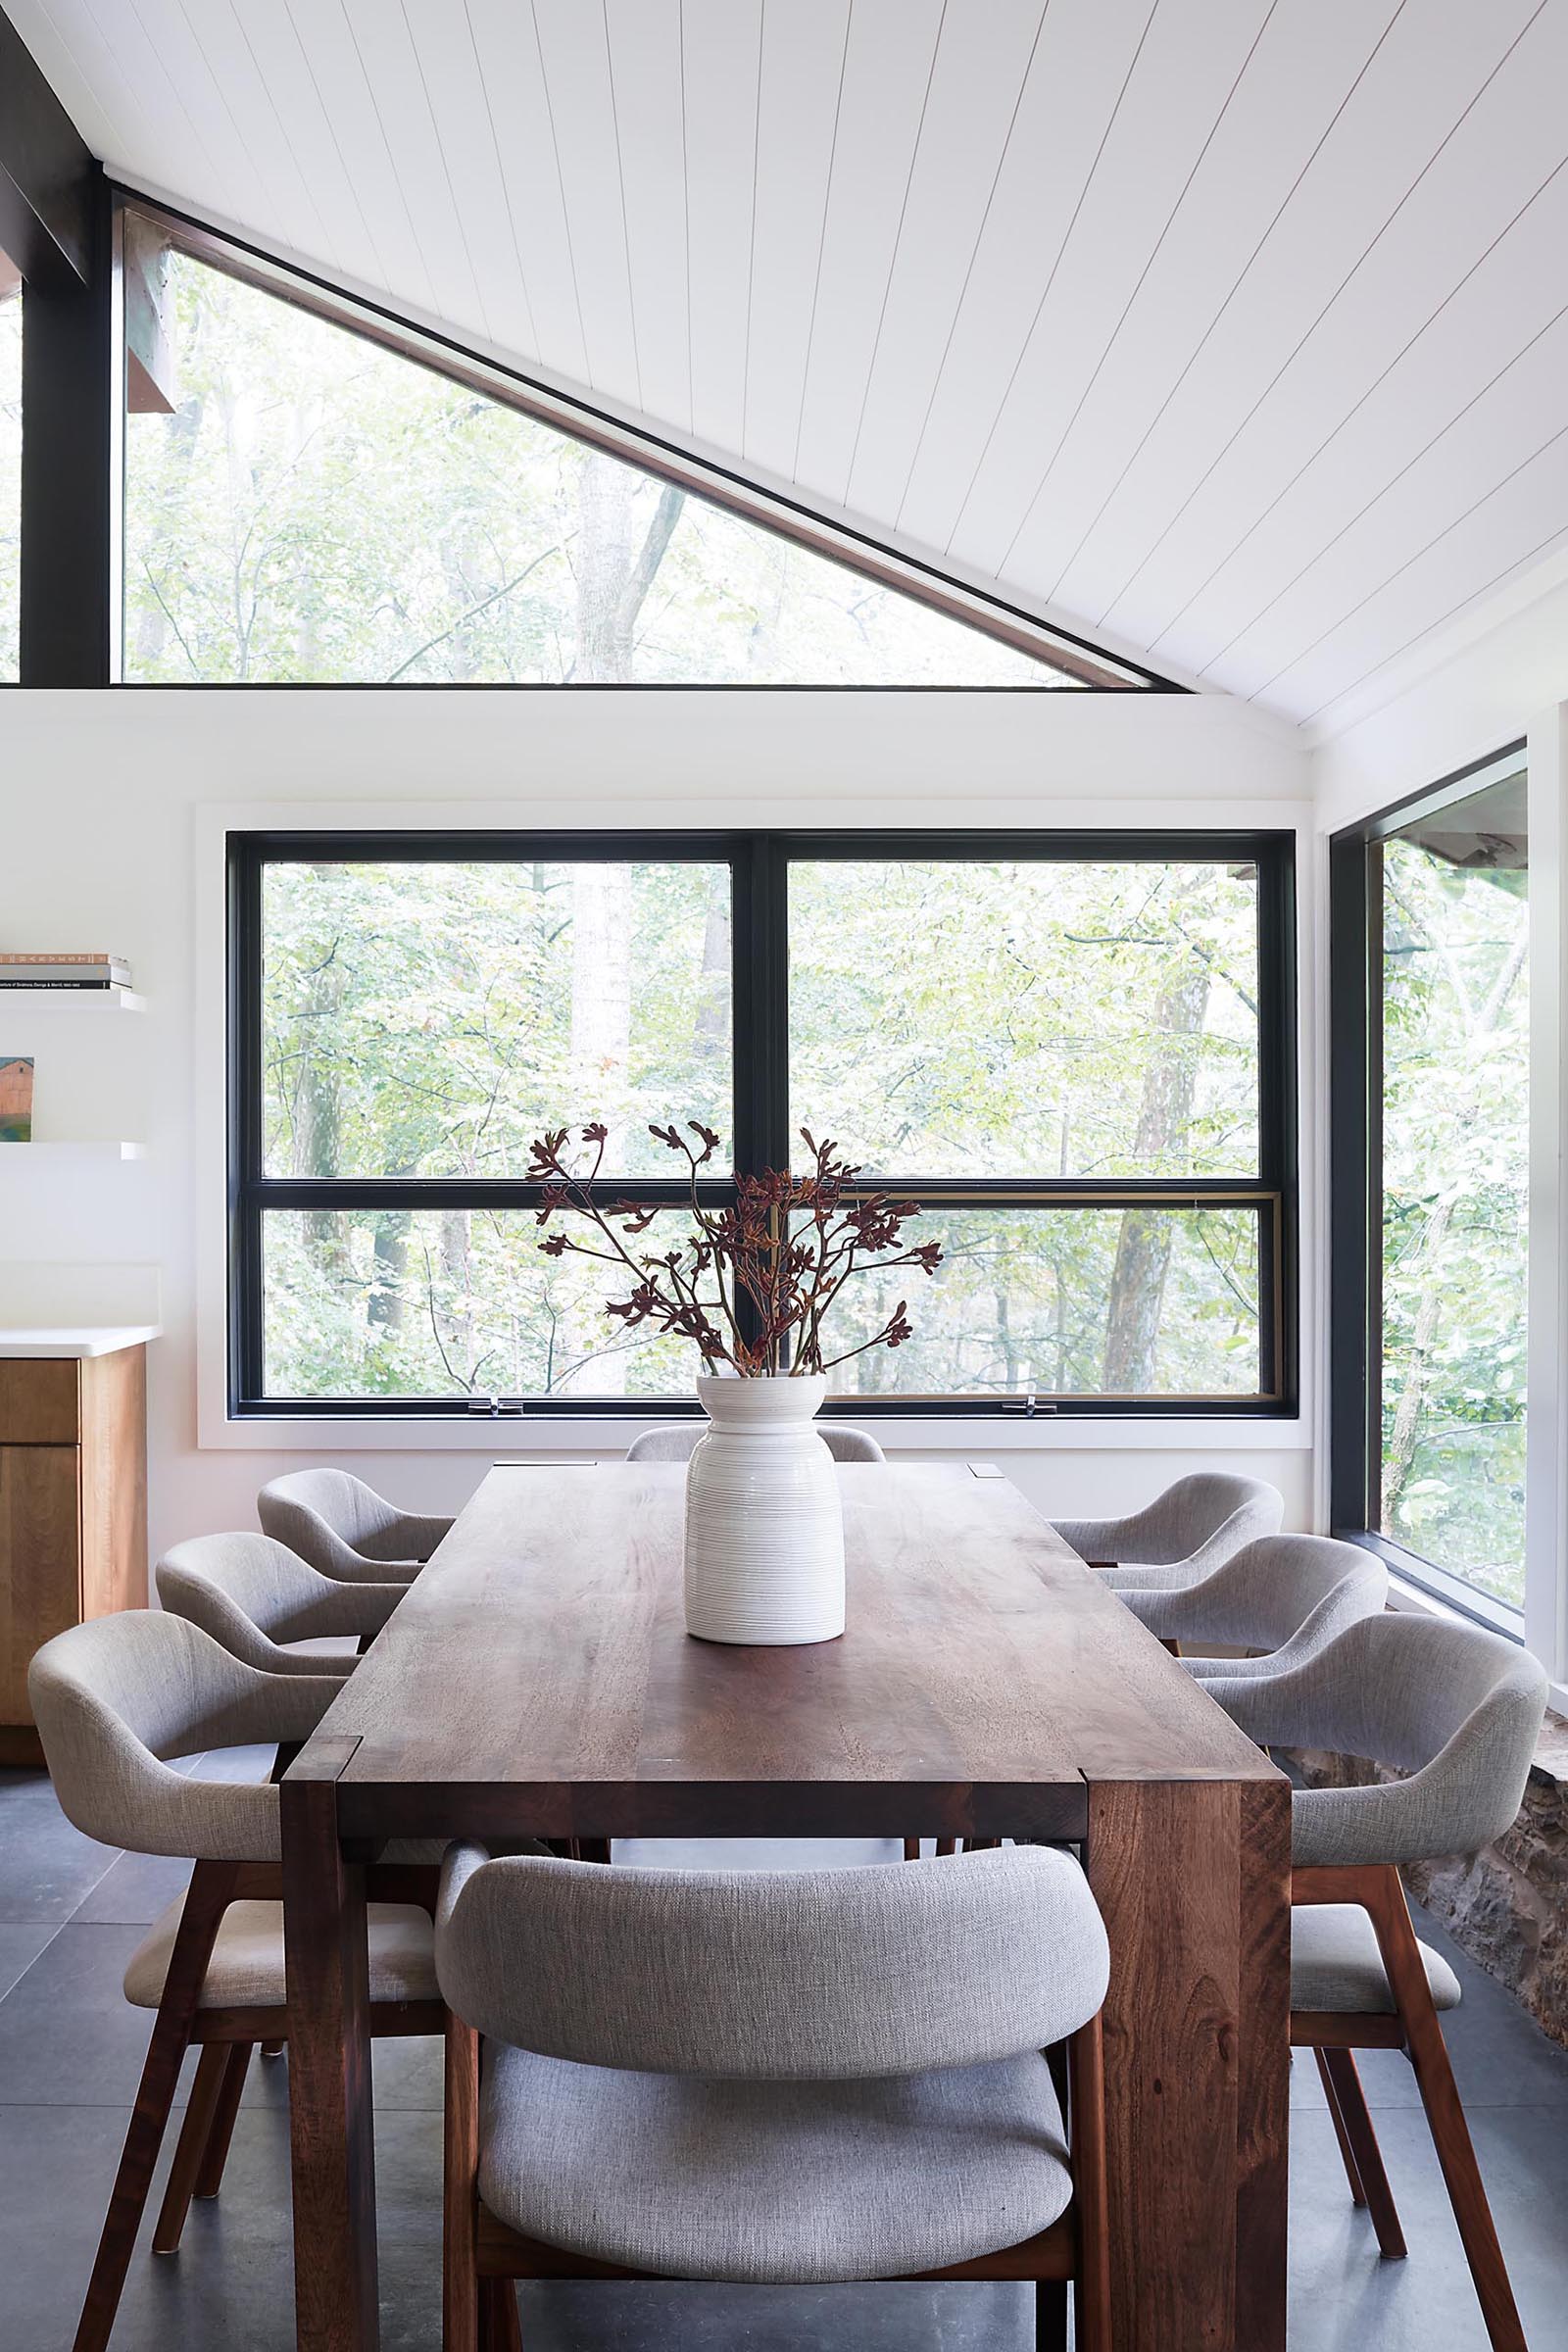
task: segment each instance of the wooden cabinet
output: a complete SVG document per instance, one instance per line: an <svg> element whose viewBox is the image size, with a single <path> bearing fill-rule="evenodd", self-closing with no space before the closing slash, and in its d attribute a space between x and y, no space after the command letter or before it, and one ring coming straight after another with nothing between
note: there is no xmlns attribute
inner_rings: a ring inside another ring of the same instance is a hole
<svg viewBox="0 0 1568 2352"><path fill-rule="evenodd" d="M25 1694L27 1663L41 1643L71 1624L147 1602L145 1348L138 1346L90 1359L0 1359L0 1763L36 1760L39 1752Z"/></svg>

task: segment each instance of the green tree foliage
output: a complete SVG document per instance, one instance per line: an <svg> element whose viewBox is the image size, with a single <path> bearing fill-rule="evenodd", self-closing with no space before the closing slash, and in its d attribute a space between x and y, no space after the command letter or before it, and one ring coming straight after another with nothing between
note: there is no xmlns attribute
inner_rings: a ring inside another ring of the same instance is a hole
<svg viewBox="0 0 1568 2352"><path fill-rule="evenodd" d="M1517 866L1464 867L1411 840L1394 839L1384 850L1383 1528L1409 1547L1517 1606L1523 1599L1528 1175L1527 874Z"/></svg>
<svg viewBox="0 0 1568 2352"><path fill-rule="evenodd" d="M790 876L793 1120L836 1137L852 1159L899 1178L1257 1174L1254 878L1208 865L933 862L797 862ZM727 1133L732 1090L728 868L706 863L419 863L270 864L264 887L265 1164L274 1176L521 1177L532 1136L565 1121L606 1120L615 1176L668 1176L650 1122L690 1115ZM940 1240L945 1263L911 1300L915 1340L858 1359L845 1376L866 1393L1102 1393L1244 1396L1258 1387L1258 1218L1255 1209L928 1208L916 1237ZM273 1212L267 1219L267 1381L272 1394L684 1394L693 1368L678 1345L629 1343L607 1326L591 1267L543 1258L527 1212L453 1209ZM870 1275L834 1335L840 1349L870 1336L903 1295Z"/></svg>
<svg viewBox="0 0 1568 2352"><path fill-rule="evenodd" d="M175 413L127 418L125 541L126 676L141 681L958 684L1064 688L1062 673L602 455L530 418L175 252L168 265L177 397Z"/></svg>

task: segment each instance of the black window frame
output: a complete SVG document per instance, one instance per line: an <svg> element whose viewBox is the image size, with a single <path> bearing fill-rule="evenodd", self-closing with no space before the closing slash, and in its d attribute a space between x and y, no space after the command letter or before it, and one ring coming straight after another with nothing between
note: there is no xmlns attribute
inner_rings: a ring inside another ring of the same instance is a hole
<svg viewBox="0 0 1568 2352"><path fill-rule="evenodd" d="M1255 1179L876 1178L875 1187L923 1203L1064 1206L1256 1206L1260 1213L1259 1391L1241 1396L1017 1396L844 1395L858 1417L991 1417L1027 1411L1072 1417L1292 1419L1298 1410L1296 885L1293 830L273 830L227 835L227 1390L230 1420L466 1418L490 1403L470 1396L282 1398L265 1394L263 1223L270 1208L536 1207L541 1187L514 1179L281 1178L266 1174L263 1146L262 871L270 862L728 862L732 875L733 1147L737 1171L789 1164L788 865L797 861L1217 862L1253 865L1257 873L1259 1156ZM529 1397L503 1406L531 1419L639 1419L698 1412L695 1397ZM680 1204L681 1187L666 1180L613 1178L602 1188L612 1196ZM703 1185L705 1199L726 1201L734 1189L726 1177Z"/></svg>
<svg viewBox="0 0 1568 2352"><path fill-rule="evenodd" d="M1527 758L1527 739L1518 738L1331 835L1328 856L1329 1008L1329 1503L1333 1535L1373 1551L1402 1578L1465 1616L1512 1639L1523 1639L1523 1614L1381 1532L1382 1399L1381 1369L1382 1281L1383 937L1382 844L1411 824L1477 794L1492 771Z"/></svg>

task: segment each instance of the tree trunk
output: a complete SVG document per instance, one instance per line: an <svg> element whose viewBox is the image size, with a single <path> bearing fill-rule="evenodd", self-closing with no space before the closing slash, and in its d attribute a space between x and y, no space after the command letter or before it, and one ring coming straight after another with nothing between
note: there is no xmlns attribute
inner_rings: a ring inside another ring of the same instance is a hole
<svg viewBox="0 0 1568 2352"><path fill-rule="evenodd" d="M294 1175L306 1177L329 1177L340 1173L341 1102L337 1071L319 1052L319 1041L333 1034L344 992L344 974L334 949L311 979L304 1019L304 1048L293 1104ZM340 1280L349 1271L348 1225L345 1213L324 1208L305 1211L305 1234L312 1253L328 1280Z"/></svg>
<svg viewBox="0 0 1568 2352"><path fill-rule="evenodd" d="M1139 1207L1123 1213L1110 1286L1102 1386L1111 1395L1144 1394L1152 1386L1173 1234L1169 1212ZM1209 987L1207 968L1194 964L1158 1002L1153 1022L1158 1041L1147 1068L1135 1148L1140 1163L1159 1160L1191 1120L1198 1062L1187 1042L1201 1032Z"/></svg>
<svg viewBox="0 0 1568 2352"><path fill-rule="evenodd" d="M662 492L639 549L634 501L641 477L604 454L591 453L584 462L581 474L580 530L575 550L577 647L571 674L576 683L628 683L632 678L636 623L683 508L685 493L668 484Z"/></svg>
<svg viewBox="0 0 1568 2352"><path fill-rule="evenodd" d="M706 918L703 955L693 1025L693 1058L708 1061L723 1051L730 1030L731 934L727 903L716 894L710 904Z"/></svg>

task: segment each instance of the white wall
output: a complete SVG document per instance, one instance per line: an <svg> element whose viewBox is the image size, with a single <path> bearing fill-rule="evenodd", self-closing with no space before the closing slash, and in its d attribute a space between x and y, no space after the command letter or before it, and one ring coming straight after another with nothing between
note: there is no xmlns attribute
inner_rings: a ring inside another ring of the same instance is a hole
<svg viewBox="0 0 1568 2352"><path fill-rule="evenodd" d="M346 822L966 824L1310 823L1306 753L1273 724L1221 698L1038 695L228 690L0 695L0 938L12 948L109 947L129 956L151 1010L141 1019L9 1002L0 1006L0 1051L37 1054L37 1135L144 1139L149 1156L134 1165L0 1162L0 1259L157 1263L162 1269L166 1336L151 1350L151 1504L154 1552L185 1534L252 1523L257 1484L303 1457L247 1429L198 1444L198 1312L212 1351L220 1300L199 1295L197 1230L215 1209L211 1170L198 1173L198 1136L213 1133L222 1075L213 1045L218 969L197 945L221 919L198 853L214 808L299 823L326 809ZM890 1443L998 1456L1042 1506L1066 1514L1129 1508L1178 1473L1194 1452L1272 1478L1286 1494L1290 1525L1308 1523L1310 1400L1300 1424L907 1424ZM363 1472L400 1499L437 1509L461 1503L492 1451L518 1451L529 1436L511 1421L496 1431L427 1425L310 1446ZM1303 873L1302 1069L1310 1069L1313 914ZM538 1439L559 1453L573 1440L555 1422ZM1310 1119L1303 1124L1303 1172L1315 1165ZM1314 1361L1309 1312L1302 1353Z"/></svg>

